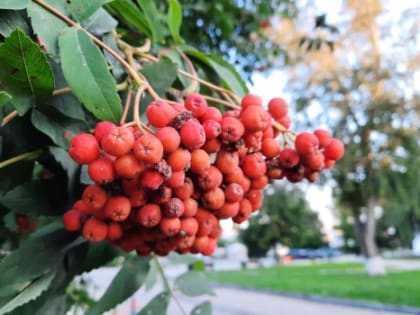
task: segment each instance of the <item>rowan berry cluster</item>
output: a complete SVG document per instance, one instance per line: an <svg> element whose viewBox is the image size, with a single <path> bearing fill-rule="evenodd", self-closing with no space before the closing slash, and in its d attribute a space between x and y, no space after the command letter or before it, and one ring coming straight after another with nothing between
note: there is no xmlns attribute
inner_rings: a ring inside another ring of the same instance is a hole
<svg viewBox="0 0 420 315"><path fill-rule="evenodd" d="M313 181L320 170L331 167L344 153L344 147L339 140L331 138L328 132L322 130L297 135L294 143L280 143L276 138L279 132L272 124L279 124L286 133L290 125L287 105L281 97L271 100L266 111L259 96L248 94L242 100L240 108L222 112L215 107L208 106L205 98L199 94L190 94L183 104L159 100L151 101L146 110L147 123L153 130L137 126L117 126L110 122L103 121L98 123L93 134L78 134L72 138L69 148L69 156L78 163L88 165L88 174L94 183L85 188L81 197L63 217L65 228L72 231L82 230L83 237L95 243L106 239L126 251L136 250L139 255L147 255L153 252L159 255L165 255L172 251L180 253L199 253L210 255L214 252L221 229L220 220L230 218L237 223L241 223L262 206L263 190L271 180L285 178L293 182L307 178Z"/></svg>

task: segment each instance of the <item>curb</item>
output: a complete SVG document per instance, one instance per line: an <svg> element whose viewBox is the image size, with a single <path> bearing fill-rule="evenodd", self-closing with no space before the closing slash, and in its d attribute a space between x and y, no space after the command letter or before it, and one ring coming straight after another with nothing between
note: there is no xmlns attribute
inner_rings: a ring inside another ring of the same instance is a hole
<svg viewBox="0 0 420 315"><path fill-rule="evenodd" d="M420 308L413 307L379 303L380 302L370 302L350 300L349 299L332 297L326 297L317 295L271 290L272 289L255 288L237 285L229 284L224 284L215 282L211 282L211 286L215 288L222 288L235 289L257 293L262 293L272 295L304 300L309 301L323 303L346 306L357 308L362 308L376 310L393 312L397 312L403 314L409 314L420 315Z"/></svg>

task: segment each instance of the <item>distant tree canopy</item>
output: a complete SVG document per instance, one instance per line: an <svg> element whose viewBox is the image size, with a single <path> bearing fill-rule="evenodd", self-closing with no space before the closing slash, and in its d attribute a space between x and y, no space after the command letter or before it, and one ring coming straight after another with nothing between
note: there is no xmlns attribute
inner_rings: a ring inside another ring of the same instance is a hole
<svg viewBox="0 0 420 315"><path fill-rule="evenodd" d="M304 197L303 192L297 188L287 188L283 186L275 185L271 185L266 191L264 197L264 204L262 208L256 215L251 217L249 221L249 227L245 230L241 230L240 234L240 238L248 248L250 257L260 257L265 255L267 251L278 243L291 247L300 248L317 248L323 245L322 225L318 218L318 214L311 210L307 201Z"/></svg>

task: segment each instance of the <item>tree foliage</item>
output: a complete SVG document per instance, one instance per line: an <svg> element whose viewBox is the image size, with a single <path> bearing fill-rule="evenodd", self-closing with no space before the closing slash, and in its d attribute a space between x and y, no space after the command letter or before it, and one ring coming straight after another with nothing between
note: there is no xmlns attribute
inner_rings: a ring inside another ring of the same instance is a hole
<svg viewBox="0 0 420 315"><path fill-rule="evenodd" d="M276 244L281 243L282 245L297 248L320 248L323 244L322 225L318 218L318 214L311 209L301 190L294 188L289 188L278 185L271 185L266 191L264 197L264 204L261 210L249 220L249 227L240 231L240 238L248 248L249 255L252 257L261 257L265 255L269 249L274 248Z"/></svg>

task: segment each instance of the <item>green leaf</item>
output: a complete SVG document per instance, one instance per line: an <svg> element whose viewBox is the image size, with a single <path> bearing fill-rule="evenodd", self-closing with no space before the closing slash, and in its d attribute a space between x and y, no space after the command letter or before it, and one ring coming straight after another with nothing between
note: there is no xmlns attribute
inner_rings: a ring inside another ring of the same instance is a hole
<svg viewBox="0 0 420 315"><path fill-rule="evenodd" d="M167 257L167 258L171 264L191 264L197 261L198 259L194 256L190 254L181 254L183 255L173 252L171 252Z"/></svg>
<svg viewBox="0 0 420 315"><path fill-rule="evenodd" d="M21 184L31 179L32 175L33 166L34 162L30 160L23 160L8 166L0 169L0 194L1 194L11 189L16 186Z"/></svg>
<svg viewBox="0 0 420 315"><path fill-rule="evenodd" d="M181 6L177 0L168 0L169 4L169 8L168 12L167 21L170 32L176 44L181 44L184 42L183 41L180 35L180 30L182 22L182 10Z"/></svg>
<svg viewBox="0 0 420 315"><path fill-rule="evenodd" d="M152 64L148 64L143 67L141 71L155 91L161 96L164 97L166 92L171 86L175 80L177 76L177 65L169 60L167 59L162 59L161 61Z"/></svg>
<svg viewBox="0 0 420 315"><path fill-rule="evenodd" d="M55 275L54 273L48 273L43 275L37 279L33 281L18 293L14 298L10 300L7 304L0 308L0 315L5 314L28 302L37 298L41 295L43 291L47 290L49 286L50 286Z"/></svg>
<svg viewBox="0 0 420 315"><path fill-rule="evenodd" d="M0 91L0 107L6 104L12 99L11 95L3 91Z"/></svg>
<svg viewBox="0 0 420 315"><path fill-rule="evenodd" d="M68 153L67 150L57 147L50 147L49 149L50 153L54 156L55 160L59 163L66 172L67 173L68 191L71 193L75 184L76 184L78 179L77 177L79 169L79 165L70 158Z"/></svg>
<svg viewBox="0 0 420 315"><path fill-rule="evenodd" d="M47 52L53 55L58 55L58 37L65 31L68 26L65 22L60 19L34 2L31 2L27 9L28 14L31 20L31 24L34 31L37 35L39 39L44 45ZM67 13L67 9L66 2L59 0L43 0L47 3L56 9L60 12L66 15Z"/></svg>
<svg viewBox="0 0 420 315"><path fill-rule="evenodd" d="M135 4L128 0L116 0L106 5L106 8L119 18L118 19L139 32L143 33L146 37L151 38L152 34L147 21L144 15L138 8Z"/></svg>
<svg viewBox="0 0 420 315"><path fill-rule="evenodd" d="M64 35L59 38L60 56L64 75L73 92L90 112L94 113L95 117L101 120L108 120L117 123L122 113L121 101L116 90L115 80L110 73L104 56L84 31L76 29L70 28Z"/></svg>
<svg viewBox="0 0 420 315"><path fill-rule="evenodd" d="M116 60L109 52L105 51L104 50L104 54L111 68L111 71L114 77L117 81L123 78L123 77L125 73L124 68L121 64L121 63ZM124 54L119 48L116 40L114 36L110 33L109 34L105 34L102 38L103 42L108 46L114 51L118 53L120 56L124 58Z"/></svg>
<svg viewBox="0 0 420 315"><path fill-rule="evenodd" d="M86 242L74 247L69 250L66 255L69 269L74 274L80 274L84 272L88 272L92 270L97 268L102 267L111 261L116 257L121 254L120 250L113 245L107 242L92 243L84 241Z"/></svg>
<svg viewBox="0 0 420 315"><path fill-rule="evenodd" d="M106 311L111 309L123 302L135 293L141 286L145 280L149 270L149 257L134 257L126 262L112 281L106 291L95 305L86 312L85 315L101 315Z"/></svg>
<svg viewBox="0 0 420 315"><path fill-rule="evenodd" d="M82 24L90 33L97 35L101 35L107 33L109 33L114 30L118 23L105 9L99 8L93 15Z"/></svg>
<svg viewBox="0 0 420 315"><path fill-rule="evenodd" d="M191 310L190 315L211 315L212 313L212 306L210 302L208 301L204 301L206 302L201 303L195 307Z"/></svg>
<svg viewBox="0 0 420 315"><path fill-rule="evenodd" d="M0 271L1 275L0 282L0 298L15 295L19 292L30 282L41 276L50 272L54 272L55 268L60 265L63 254L61 250L67 242L71 242L74 236L66 231L61 230L43 236L38 238L32 238L25 241L18 249L13 251L7 256L0 261Z"/></svg>
<svg viewBox="0 0 420 315"><path fill-rule="evenodd" d="M150 265L148 274L144 283L144 288L147 292L148 291L153 288L156 283L158 279L159 271L158 267L155 261L154 260L150 260L149 266Z"/></svg>
<svg viewBox="0 0 420 315"><path fill-rule="evenodd" d="M189 271L183 274L182 274L175 279L175 288L179 289L182 293L188 296L194 297L206 294L214 294L204 273L199 271Z"/></svg>
<svg viewBox="0 0 420 315"><path fill-rule="evenodd" d="M54 208L52 204L50 195L51 191L51 187L43 180L34 180L15 187L0 197L0 203L7 208L15 212L27 214L44 215L51 215Z"/></svg>
<svg viewBox="0 0 420 315"><path fill-rule="evenodd" d="M160 293L153 298L149 302L137 315L162 315L166 314L170 299L170 294L165 291Z"/></svg>
<svg viewBox="0 0 420 315"><path fill-rule="evenodd" d="M0 47L0 69L3 69L0 73L0 78L7 92L13 96L13 104L21 116L32 106L37 105L42 105L45 100L51 95L54 88L54 78L51 66L47 61L45 54L42 53L38 45L34 42L20 30L16 29L4 42Z"/></svg>
<svg viewBox="0 0 420 315"><path fill-rule="evenodd" d="M7 37L17 28L21 29L24 33L28 34L29 30L29 27L24 16L23 11L4 10L0 10L0 34L5 37Z"/></svg>
<svg viewBox="0 0 420 315"><path fill-rule="evenodd" d="M29 0L2 0L0 3L0 9L6 9L13 10L17 10L26 8L29 2Z"/></svg>
<svg viewBox="0 0 420 315"><path fill-rule="evenodd" d="M164 42L164 39L162 27L158 18L160 14L160 13L156 6L154 2L154 0L137 0L137 2L142 10L144 14L146 20L152 33L152 40L155 42L160 42L160 43Z"/></svg>
<svg viewBox="0 0 420 315"><path fill-rule="evenodd" d="M92 0L88 1L82 0L72 0L70 3L70 9L71 13L76 20L80 22L87 19L88 18L98 10L103 4L107 2L106 0Z"/></svg>
<svg viewBox="0 0 420 315"><path fill-rule="evenodd" d="M34 109L31 114L31 121L34 126L40 131L49 136L54 143L63 148L67 149L70 141L73 136L78 133L87 129L87 127L85 123L79 120L76 120L65 116L56 110L51 108L47 111L43 112Z"/></svg>
<svg viewBox="0 0 420 315"><path fill-rule="evenodd" d="M236 71L233 66L224 60L220 56L214 55L210 55L202 53L196 50L188 49L184 51L188 55L202 62L211 68L217 73L220 78L222 82L224 87L231 90L240 97L242 97L248 93L248 89L245 83L241 77Z"/></svg>

